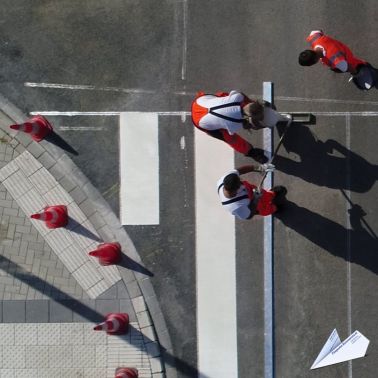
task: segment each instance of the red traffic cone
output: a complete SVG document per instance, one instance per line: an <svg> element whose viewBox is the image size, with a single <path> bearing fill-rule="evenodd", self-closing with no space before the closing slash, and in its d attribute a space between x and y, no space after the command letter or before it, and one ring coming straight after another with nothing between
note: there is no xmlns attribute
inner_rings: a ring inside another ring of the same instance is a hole
<svg viewBox="0 0 378 378"><path fill-rule="evenodd" d="M18 130L25 132L30 134L33 140L39 142L45 138L45 137L52 132L53 128L47 119L39 115L37 115L30 118L25 122L21 124L15 124L10 126L11 129Z"/></svg>
<svg viewBox="0 0 378 378"><path fill-rule="evenodd" d="M45 208L43 213L32 214L30 218L45 221L47 227L51 229L62 227L66 226L68 222L68 216L67 207L64 205L58 205L54 206L50 206Z"/></svg>
<svg viewBox="0 0 378 378"><path fill-rule="evenodd" d="M129 318L128 314L124 313L111 313L105 316L105 322L101 323L94 327L94 331L106 331L110 335L117 335L126 334L128 331L129 322Z"/></svg>
<svg viewBox="0 0 378 378"><path fill-rule="evenodd" d="M106 243L100 244L96 250L89 252L89 256L93 256L98 258L101 265L107 265L116 264L121 261L122 256L121 251L121 247L119 243L115 242L116 243Z"/></svg>
<svg viewBox="0 0 378 378"><path fill-rule="evenodd" d="M115 372L115 378L138 378L138 370L134 368L117 368Z"/></svg>

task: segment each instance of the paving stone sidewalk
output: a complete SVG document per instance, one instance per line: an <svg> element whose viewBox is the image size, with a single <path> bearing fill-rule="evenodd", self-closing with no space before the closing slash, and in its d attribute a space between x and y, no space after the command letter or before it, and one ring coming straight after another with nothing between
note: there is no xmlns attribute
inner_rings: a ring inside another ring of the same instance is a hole
<svg viewBox="0 0 378 378"><path fill-rule="evenodd" d="M62 149L46 141L37 143L24 133L17 133L9 128L10 124L23 122L27 117L0 95L0 323L0 377L52 376L77 377L112 377L117 364L139 367L141 377L176 377L174 366L164 366L164 355L171 356L171 344L164 318L148 276L143 274L143 265L130 239L115 215L102 197ZM68 228L54 233L44 231L42 222L29 219L31 212L38 209L54 198L69 207L70 222ZM105 314L112 312L127 312L130 316L132 332L125 338L94 336L93 323L102 321ZM118 241L127 257L111 274L93 258L87 258L87 252L96 248L99 243ZM79 342L68 347L60 342L67 339L67 333L74 335L75 324L83 335ZM64 349L67 365L58 367L53 354ZM45 343L41 335L48 333L48 326L55 329L55 342L50 335L50 343ZM39 366L30 356L35 355L38 350L41 354ZM110 351L117 343L116 360ZM87 348L85 341L91 339L92 347ZM21 357L11 357L9 349Z"/></svg>

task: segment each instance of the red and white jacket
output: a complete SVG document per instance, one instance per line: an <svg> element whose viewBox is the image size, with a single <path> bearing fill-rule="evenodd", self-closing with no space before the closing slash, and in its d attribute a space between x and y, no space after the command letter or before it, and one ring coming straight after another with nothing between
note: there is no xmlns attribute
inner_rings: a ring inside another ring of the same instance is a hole
<svg viewBox="0 0 378 378"><path fill-rule="evenodd" d="M200 91L192 103L191 112L193 124L198 128L204 131L216 130L221 129L226 129L231 136L243 126L243 119L242 108L251 101L250 99L241 93L233 90L229 93L223 92L219 92L214 95L206 94Z"/></svg>
<svg viewBox="0 0 378 378"><path fill-rule="evenodd" d="M323 57L321 58L321 62L336 71L347 72L355 71L359 65L366 65L367 62L358 58L354 56L350 49L343 43L326 35L320 30L314 30L310 34L306 39L310 44L312 49L314 50L319 47L323 50Z"/></svg>

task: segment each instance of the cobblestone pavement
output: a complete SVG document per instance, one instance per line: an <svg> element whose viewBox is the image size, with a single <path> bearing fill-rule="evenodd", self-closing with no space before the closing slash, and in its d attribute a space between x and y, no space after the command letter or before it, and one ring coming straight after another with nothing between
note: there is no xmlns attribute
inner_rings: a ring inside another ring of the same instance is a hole
<svg viewBox="0 0 378 378"><path fill-rule="evenodd" d="M133 366L139 368L141 377L163 377L168 368L169 376L176 376L173 366L164 367L162 352L170 356L171 346L164 319L150 282L132 242L107 204L59 146L47 142L35 143L25 133L14 133L8 126L26 119L15 107L0 96L0 164L0 323L0 372L0 377L40 377L53 375L58 377L114 377L114 369L119 366ZM70 218L69 225L65 229L47 230L42 221L30 220L30 215L40 210L54 200L67 205ZM127 312L130 317L130 333L124 337L109 336L93 331L93 323L103 321L105 314L111 312ZM117 267L102 267L94 257L88 257L88 252L104 241L119 241L124 253L122 263Z"/></svg>

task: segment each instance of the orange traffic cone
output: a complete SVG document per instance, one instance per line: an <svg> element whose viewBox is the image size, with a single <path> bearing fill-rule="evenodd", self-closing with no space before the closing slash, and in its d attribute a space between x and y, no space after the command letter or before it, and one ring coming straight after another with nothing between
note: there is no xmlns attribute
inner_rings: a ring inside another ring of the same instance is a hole
<svg viewBox="0 0 378 378"><path fill-rule="evenodd" d="M52 132L53 128L47 119L40 115L36 115L27 120L25 123L19 124L15 124L10 126L11 129L18 130L31 134L31 136L35 141L39 142L45 138L49 134Z"/></svg>
<svg viewBox="0 0 378 378"><path fill-rule="evenodd" d="M54 206L50 206L45 208L43 213L32 214L30 218L45 221L47 228L53 229L66 226L68 222L68 216L67 207L64 205L58 205Z"/></svg>
<svg viewBox="0 0 378 378"><path fill-rule="evenodd" d="M107 265L116 264L120 261L122 257L121 252L121 247L119 243L115 242L116 243L106 243L100 244L96 250L89 252L89 256L93 256L98 258L101 265Z"/></svg>
<svg viewBox="0 0 378 378"><path fill-rule="evenodd" d="M128 314L124 313L111 313L105 316L105 322L101 323L94 327L94 331L106 331L110 335L117 335L126 334L128 331L129 322L129 318Z"/></svg>
<svg viewBox="0 0 378 378"><path fill-rule="evenodd" d="M115 378L138 378L138 370L134 368L117 368L115 372Z"/></svg>

